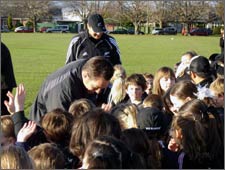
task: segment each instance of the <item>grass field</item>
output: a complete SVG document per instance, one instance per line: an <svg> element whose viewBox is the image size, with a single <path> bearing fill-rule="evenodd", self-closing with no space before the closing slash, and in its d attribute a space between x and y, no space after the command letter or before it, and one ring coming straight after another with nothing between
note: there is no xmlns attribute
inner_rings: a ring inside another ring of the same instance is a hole
<svg viewBox="0 0 225 170"><path fill-rule="evenodd" d="M1 39L8 47L11 53L17 84L24 83L27 93L25 105L25 111L28 115L31 104L34 100L41 85L46 76L64 65L68 46L71 39L74 35L72 34L59 34L23 33L1 33ZM194 50L199 54L208 57L213 53L220 53L219 42L219 37L213 36L207 37L193 36L180 36L182 35L171 36L133 35L113 35L116 39L120 48L122 63L126 70L128 75L132 73L141 73L148 72L154 74L157 69L163 66L168 66L173 68L174 63L178 62L183 53L189 50Z"/></svg>

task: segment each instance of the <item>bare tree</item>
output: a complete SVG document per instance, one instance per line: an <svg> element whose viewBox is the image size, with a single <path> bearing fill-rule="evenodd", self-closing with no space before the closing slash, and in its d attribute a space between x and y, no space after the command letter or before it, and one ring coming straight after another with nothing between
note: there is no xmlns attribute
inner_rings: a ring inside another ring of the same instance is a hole
<svg viewBox="0 0 225 170"><path fill-rule="evenodd" d="M167 21L168 16L167 13L167 3L169 2L163 1L155 1L152 6L151 18L149 19L153 22L158 23L160 28L162 28L164 23L168 22Z"/></svg>
<svg viewBox="0 0 225 170"><path fill-rule="evenodd" d="M97 10L98 4L97 6L96 1L87 1L84 0L80 1L69 1L65 2L66 6L72 9L71 10L72 15L77 16L79 16L83 22L84 24L84 29L86 29L87 18L89 14L90 13L95 12L93 11Z"/></svg>
<svg viewBox="0 0 225 170"><path fill-rule="evenodd" d="M197 22L206 23L208 20L210 10L209 9L209 5L207 2L201 1L176 1L172 2L169 3L173 4L169 7L171 7L170 12L171 10L170 14L173 21L175 18L178 22L183 23L187 26L188 30L189 31L193 24Z"/></svg>
<svg viewBox="0 0 225 170"><path fill-rule="evenodd" d="M44 16L48 15L49 9L49 2L48 0L42 1L27 0L19 1L15 0L13 1L11 0L7 1L3 0L5 1L1 1L1 6L3 10L1 10L1 14L4 15L8 15L10 14L15 17L22 17L29 18L29 19L33 24L34 32L36 32L36 26L38 21Z"/></svg>
<svg viewBox="0 0 225 170"><path fill-rule="evenodd" d="M20 5L19 1L13 1L13 2L9 0L1 0L0 3L0 12L1 16L6 16L10 15L14 16L21 17L22 15L20 11L21 11L20 9Z"/></svg>
<svg viewBox="0 0 225 170"><path fill-rule="evenodd" d="M218 15L224 25L224 1L219 1L216 6L216 14Z"/></svg>
<svg viewBox="0 0 225 170"><path fill-rule="evenodd" d="M87 18L90 13L95 13L93 12L99 13L104 17L102 18L109 17L110 15L108 11L110 8L110 2L108 1L101 1L97 0L91 1L81 0L83 1L69 1L65 2L65 7L67 7L71 8L71 11L72 15L80 17L84 24L85 30L86 28Z"/></svg>
<svg viewBox="0 0 225 170"><path fill-rule="evenodd" d="M122 6L123 11L122 15L126 17L127 19L128 20L132 22L135 28L135 34L138 34L139 30L140 32L141 23L145 23L146 21L147 15L145 10L143 10L143 7L146 6L146 2L145 1L141 1L137 0L139 1L128 1L124 2L123 6Z"/></svg>
<svg viewBox="0 0 225 170"><path fill-rule="evenodd" d="M25 10L25 15L30 18L30 19L33 24L34 32L36 32L37 24L37 23L41 18L42 17L46 15L48 15L49 9L49 1L45 0L46 1L39 1L27 0L23 0L25 1L21 1L23 8L24 12Z"/></svg>

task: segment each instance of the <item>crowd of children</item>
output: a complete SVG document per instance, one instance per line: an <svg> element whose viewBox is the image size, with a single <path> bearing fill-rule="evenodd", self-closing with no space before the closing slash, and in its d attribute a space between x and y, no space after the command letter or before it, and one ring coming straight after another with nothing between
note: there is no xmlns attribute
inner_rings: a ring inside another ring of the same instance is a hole
<svg viewBox="0 0 225 170"><path fill-rule="evenodd" d="M166 66L159 68L155 74L147 73L134 73L128 76L123 65L114 65L114 74L111 79L108 92L106 97L108 103L102 103L98 105L88 98L78 99L68 104L70 109L55 108L43 115L37 123L26 118L24 112L24 105L26 93L24 85L19 83L14 96L11 92L7 93L9 100L4 103L10 114L1 116L1 144L2 148L1 155L1 169L119 169L197 169L224 169L224 77L220 70L224 63L224 53L218 54L212 64L205 56L198 56L193 50L183 54L176 70Z"/></svg>

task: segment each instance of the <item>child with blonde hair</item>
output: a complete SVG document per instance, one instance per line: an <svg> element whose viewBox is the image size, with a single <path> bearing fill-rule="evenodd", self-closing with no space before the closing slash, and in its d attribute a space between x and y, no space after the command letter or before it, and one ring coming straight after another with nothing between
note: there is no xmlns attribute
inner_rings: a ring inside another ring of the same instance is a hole
<svg viewBox="0 0 225 170"><path fill-rule="evenodd" d="M65 162L63 152L54 144L46 143L33 147L28 153L30 157L31 157L34 162L35 169L64 169L65 167Z"/></svg>
<svg viewBox="0 0 225 170"><path fill-rule="evenodd" d="M1 151L1 169L34 169L33 162L30 158L26 151L21 147L15 146L16 145L12 145L6 148L2 148L4 149Z"/></svg>
<svg viewBox="0 0 225 170"><path fill-rule="evenodd" d="M111 114L116 117L119 121L121 126L121 129L137 128L137 121L136 117L138 113L138 109L136 105L131 103L122 103L113 107Z"/></svg>
<svg viewBox="0 0 225 170"><path fill-rule="evenodd" d="M224 78L219 78L219 77L211 83L209 89L210 87L210 89L214 96L213 99L214 101L215 107L220 107L224 108Z"/></svg>
<svg viewBox="0 0 225 170"><path fill-rule="evenodd" d="M110 81L112 86L111 87L111 88L108 99L108 103L113 105L111 106L113 106L123 101L126 96L125 84L126 72L122 65L117 64L117 65L114 66L114 72L113 76Z"/></svg>

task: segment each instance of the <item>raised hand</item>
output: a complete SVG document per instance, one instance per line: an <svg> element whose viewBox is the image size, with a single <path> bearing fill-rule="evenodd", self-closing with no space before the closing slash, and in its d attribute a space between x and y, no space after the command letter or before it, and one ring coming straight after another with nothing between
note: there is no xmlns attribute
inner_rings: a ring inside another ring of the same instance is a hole
<svg viewBox="0 0 225 170"><path fill-rule="evenodd" d="M36 127L36 123L34 121L30 121L26 123L25 122L23 126L18 133L17 138L17 142L26 142L29 137L35 132Z"/></svg>
<svg viewBox="0 0 225 170"><path fill-rule="evenodd" d="M15 112L21 111L24 110L24 105L26 93L25 89L23 84L18 84L20 85L16 88L15 101L14 99L15 107Z"/></svg>
<svg viewBox="0 0 225 170"><path fill-rule="evenodd" d="M6 95L8 96L9 100L10 101L5 100L4 103L8 111L11 115L15 113L14 97L14 96L9 90Z"/></svg>

